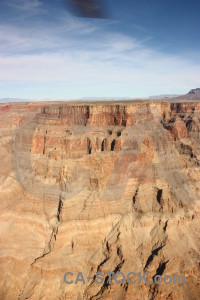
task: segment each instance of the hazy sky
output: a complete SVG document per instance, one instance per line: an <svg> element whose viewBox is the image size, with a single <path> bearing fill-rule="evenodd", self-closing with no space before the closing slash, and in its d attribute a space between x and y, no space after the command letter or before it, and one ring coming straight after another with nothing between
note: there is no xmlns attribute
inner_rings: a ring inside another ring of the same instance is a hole
<svg viewBox="0 0 200 300"><path fill-rule="evenodd" d="M160 94L176 94L185 93L192 89L200 86L200 0L194 0L122 0L106 0L107 5L111 18L106 20L77 18L70 13L63 4L62 0L0 0L0 97L16 97L38 99L48 98L53 99L72 99L84 97L139 97Z"/></svg>

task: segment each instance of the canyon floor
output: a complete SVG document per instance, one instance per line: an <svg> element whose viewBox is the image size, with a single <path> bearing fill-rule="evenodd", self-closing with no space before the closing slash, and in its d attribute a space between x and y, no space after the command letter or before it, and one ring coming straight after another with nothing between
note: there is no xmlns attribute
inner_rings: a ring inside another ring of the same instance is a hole
<svg viewBox="0 0 200 300"><path fill-rule="evenodd" d="M1 161L0 176L0 270L0 299L5 300L53 300L112 299L116 300L163 299L200 299L200 223L199 219L200 203L200 99L195 101L184 99L160 101L149 100L137 101L84 101L68 102L8 103L0 104L0 157ZM126 279L123 283L109 282L105 272L140 273L147 272L149 281L157 275L184 275L187 283L155 284L150 285L143 283L130 284ZM92 279L85 283L66 284L64 277L65 272L73 272L74 280L79 272ZM95 275L98 271L105 275L101 286L95 282Z"/></svg>

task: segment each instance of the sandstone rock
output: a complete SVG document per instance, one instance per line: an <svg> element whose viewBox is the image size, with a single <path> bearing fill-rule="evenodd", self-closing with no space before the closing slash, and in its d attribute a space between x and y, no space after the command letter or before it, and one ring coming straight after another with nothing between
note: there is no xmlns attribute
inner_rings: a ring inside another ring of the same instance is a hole
<svg viewBox="0 0 200 300"><path fill-rule="evenodd" d="M157 101L125 101L102 103L28 103L0 104L0 155L1 159L0 182L0 194L1 216L0 220L1 240L0 252L1 276L0 299L10 300L17 299L50 299L171 299L200 299L199 277L200 245L199 218L200 200L200 102L180 102L176 103ZM105 272L117 272L147 272L149 282L156 275L185 275L187 284L150 285L139 283L131 285L127 280L122 284L109 283ZM80 283L68 285L63 281L65 272L77 273L82 272L84 276L93 278L84 284ZM95 282L94 277L98 271L105 275L104 281L100 286Z"/></svg>

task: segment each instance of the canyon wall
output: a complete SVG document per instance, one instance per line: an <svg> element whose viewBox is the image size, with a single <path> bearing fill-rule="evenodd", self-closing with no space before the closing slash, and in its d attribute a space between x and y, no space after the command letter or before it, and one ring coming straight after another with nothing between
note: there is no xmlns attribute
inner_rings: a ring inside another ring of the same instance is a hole
<svg viewBox="0 0 200 300"><path fill-rule="evenodd" d="M0 261L1 277L0 299L12 300L30 299L34 300L75 299L200 299L200 272L200 234L199 230L200 186L200 102L184 102L174 103L158 101L125 101L102 103L30 103L0 104L0 155L1 159L0 178L0 201L1 209L0 228L1 232ZM130 272L148 272L149 282L156 275L185 275L186 284L155 284L148 285L144 283L131 284L126 280L123 284L109 283L106 272L116 273L118 270L126 274ZM92 279L83 283L67 285L63 279L66 272L76 273L81 272ZM105 275L102 285L95 283L95 275L99 271Z"/></svg>

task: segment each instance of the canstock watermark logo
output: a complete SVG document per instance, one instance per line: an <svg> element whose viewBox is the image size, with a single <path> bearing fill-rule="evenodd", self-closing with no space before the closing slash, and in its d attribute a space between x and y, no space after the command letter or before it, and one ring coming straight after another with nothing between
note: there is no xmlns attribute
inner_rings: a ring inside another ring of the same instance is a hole
<svg viewBox="0 0 200 300"><path fill-rule="evenodd" d="M173 142L169 132L164 128L160 122L162 117L156 106L149 105L136 105L135 111L132 115L133 120L132 125L124 126L122 136L125 143L133 140L136 141L137 147L130 145L130 149L123 148L118 152L114 152L115 160L107 175L108 180L98 200L102 202L101 205L103 208L103 201L113 201L120 204L129 181L135 179L136 184L134 188L136 190L140 186L140 182L146 179L150 180L154 176L155 183L157 179L165 182L175 194L176 198L181 201L186 200L195 199L194 195L182 166L178 152L175 148L171 155L171 146ZM47 216L47 211L46 207L50 204L44 200L57 200L58 204L57 209L57 221L55 222L47 217L49 224L49 228L57 229L61 221L60 211L65 200L69 201L72 197L76 197L87 187L81 184L83 177L88 178L92 177L91 170L85 168L83 164L78 165L75 159L72 165L73 159L63 161L59 156L57 160L52 166L51 175L54 174L54 167L60 170L64 166L71 165L71 173L74 173L75 182L72 190L64 190L57 184L52 183L53 181L42 178L38 175L37 170L38 164L48 163L49 159L44 153L36 154L32 151L32 147L38 135L43 135L43 139L48 138L45 133L52 127L48 122L48 118L41 113L28 114L24 115L24 122L21 122L14 132L11 145L12 155L12 165L14 174L16 179L21 186L24 192L38 196L38 201L43 200L44 209ZM120 284L126 280L131 284L141 283L146 284L175 284L176 282L185 284L185 277L180 275L173 276L167 275L161 277L157 275L151 281L147 280L147 273L140 273L130 272L127 274L120 272L114 273L108 272L105 279L102 273L97 273L90 278L86 277L79 271L77 275L68 271L64 276L64 280L66 284L76 284L81 283L85 285L88 279L100 285L105 282L113 282ZM154 146L157 158L154 162L150 162L152 173L147 174L147 164L137 161L138 153L142 153L144 149L144 141L146 136L151 139ZM76 218L76 237L83 232L83 223L79 217L84 210ZM170 156L170 165L174 165L178 171L176 174L169 173L168 164L166 161L165 150ZM86 124L83 129L83 135L86 136L95 130ZM56 241L53 230L49 235L49 245L53 245ZM119 218L112 225L116 233L120 226ZM177 189L177 184L176 179L178 177L182 191L181 195ZM52 247L41 253L41 257L50 253ZM73 129L65 125L65 131ZM159 151L161 147L165 148L160 155ZM154 211L154 217L156 213L160 216L160 211ZM104 240L109 240L109 232ZM87 257L87 263L90 264L90 258ZM151 117L146 119L146 113ZM98 166L103 167L99 162ZM59 115L56 120L59 121ZM101 153L99 153L99 158L101 157ZM81 205L79 201L77 205ZM149 212L145 211L144 214Z"/></svg>
<svg viewBox="0 0 200 300"><path fill-rule="evenodd" d="M42 180L35 170L35 165L37 165L37 159L42 161L42 157L37 158L31 150L33 142L39 131L44 132L43 139L47 138L45 132L52 126L48 124L48 117L40 113L33 113L27 112L24 116L23 121L17 126L13 135L11 146L12 162L13 171L16 179L22 187L25 192L32 194L39 194L48 195L48 199L53 199L61 195L65 199L69 199L80 193L86 186L80 185L81 173L83 178L91 176L91 171L83 166L76 163L71 164L72 168L71 172L75 174L74 178L77 178L77 186L75 183L73 190L62 190L59 185L54 184L50 184L48 180ZM156 105L149 104L136 106L135 112L132 114L133 124L124 128L125 133L123 136L124 142L133 137L137 142L137 154L142 150L143 142L146 135L152 140L155 147L162 147L163 143L167 150L173 142L168 131L164 129L160 121L162 117ZM129 179L139 180L149 177L146 173L147 169L145 164L139 162L134 165L132 159L128 159L127 151L124 151L122 144L122 151L116 152L117 157L110 173L107 183L101 196L101 200L108 199L106 196L113 184L117 185L117 192L114 196L116 201L121 199L128 183ZM157 162L152 163L157 179L167 182L177 199L181 201L187 201L195 198L194 194L180 161L177 150L176 149L171 157L176 166L177 174L168 175L166 163L164 155L157 157ZM178 176L180 181L184 183L185 192L179 193L174 178ZM56 168L61 168L68 163L64 162L58 157L56 164ZM88 135L91 130L91 126L83 126L84 135ZM124 178L121 181L120 172L123 169ZM151 117L144 121L145 114ZM162 136L162 142L159 136L159 132ZM65 130L72 130L66 126ZM58 115L57 120L61 119Z"/></svg>
<svg viewBox="0 0 200 300"><path fill-rule="evenodd" d="M117 191L114 197L116 201L121 200L126 189L129 180L133 180L138 183L136 190L139 186L141 181L145 181L145 179L157 179L161 182L167 183L176 200L182 203L190 201L190 206L192 201L196 198L190 183L185 172L178 152L175 146L174 141L169 131L164 128L161 122L162 116L156 105L150 104L138 105L133 115L133 125L125 127L123 137L125 142L133 138L137 143L137 154L144 152L144 141L147 136L151 140L156 154L157 152L156 160L151 162L151 172L149 175L147 172L148 163L144 163L135 159L134 154L132 157L127 151L123 151L123 147L116 160L106 187L101 200L107 199L106 195L110 187L110 186L117 185ZM184 182L183 189L181 192L177 187L180 182ZM170 166L175 167L170 169L166 157L170 158ZM120 178L121 170L123 170L123 179ZM160 214L159 210L153 214ZM147 114L150 118L144 119ZM170 151L173 147L174 151ZM119 180L121 184L117 184Z"/></svg>
<svg viewBox="0 0 200 300"><path fill-rule="evenodd" d="M81 192L82 186L74 183L74 188L69 191L67 190L63 191L59 184L51 183L53 180L45 180L46 176L39 176L37 172L37 168L44 167L44 161L47 165L48 160L51 160L43 153L32 153L33 144L43 142L42 139L47 140L47 131L52 127L48 123L48 118L41 113L30 113L28 112L24 114L23 119L16 128L13 135L11 143L11 155L12 169L16 179L24 191L34 196L43 197L49 200L53 200L58 199L58 197L69 199ZM78 175L84 177L89 176L90 171L75 163L73 165L70 160L71 173L78 183ZM64 166L67 167L66 161L63 162L58 155L58 158L53 166L49 166L51 173L52 178L55 174L57 169L61 170ZM87 129L83 128L83 129L87 135ZM66 126L65 130L70 129ZM42 138L37 140L37 137Z"/></svg>
<svg viewBox="0 0 200 300"><path fill-rule="evenodd" d="M160 276L162 275L157 275L152 278L152 281L148 281L147 278L148 272L143 273L139 272L140 273L130 272L126 274L122 272L106 272L104 276L101 272L97 272L93 277L85 277L83 273L79 271L76 275L71 272L66 272L64 275L64 280L67 285L75 284L76 285L81 283L86 286L87 281L89 281L93 280L96 284L101 285L106 281L108 284L112 284L112 282L116 282L115 283L120 285L127 281L128 283L132 285L137 284L142 284L151 285L155 284L158 285L163 284L167 285L172 284L184 284L186 283L186 279L184 275L168 275Z"/></svg>

